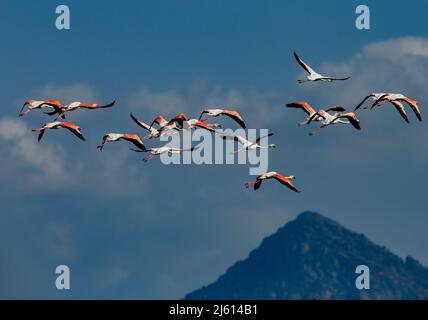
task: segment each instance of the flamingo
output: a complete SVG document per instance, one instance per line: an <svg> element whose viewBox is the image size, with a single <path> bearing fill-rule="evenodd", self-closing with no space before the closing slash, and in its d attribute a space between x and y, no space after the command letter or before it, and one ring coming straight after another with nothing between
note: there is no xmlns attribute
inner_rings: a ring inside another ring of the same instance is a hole
<svg viewBox="0 0 428 320"><path fill-rule="evenodd" d="M336 113L332 115L323 110L321 110L316 113L309 119L308 124L310 124L314 118L318 116L322 118L321 123L323 124L319 128L314 131L309 133L310 137L314 135L320 130L328 126L340 123L343 124L351 124L356 130L361 130L360 123L354 112L342 113ZM341 120L345 118L347 120Z"/></svg>
<svg viewBox="0 0 428 320"><path fill-rule="evenodd" d="M67 105L61 107L61 105L55 105L53 106L55 110L51 112L47 112L46 114L51 115L59 114L58 115L55 119L56 120L61 117L63 117L66 113L74 111L81 108L90 109L97 109L108 108L114 106L115 102L116 101L114 101L110 103L105 105L93 104L84 103L80 102L73 102Z"/></svg>
<svg viewBox="0 0 428 320"><path fill-rule="evenodd" d="M199 120L203 122L213 117L217 117L222 115L227 116L231 118L238 123L241 127L245 129L247 127L246 126L242 117L238 112L234 110L214 109L206 109L204 110L203 110L199 118ZM207 116L205 119L201 119L206 112Z"/></svg>
<svg viewBox="0 0 428 320"><path fill-rule="evenodd" d="M178 115L172 119L173 120L168 121L166 119L159 115L154 119L149 127L151 129L155 123L159 126L160 129L162 129L168 126L172 126L171 127L175 125L175 121L174 120L176 117L179 117L183 114L180 114Z"/></svg>
<svg viewBox="0 0 428 320"><path fill-rule="evenodd" d="M125 140L132 143L133 144L137 147L141 149L145 148L144 144L142 140L138 135L134 134L111 133L110 133L106 135L105 135L102 140L103 140L101 144L96 147L101 151L102 151L105 145L112 142L116 141Z"/></svg>
<svg viewBox="0 0 428 320"><path fill-rule="evenodd" d="M155 128L150 126L142 121L138 119L131 113L130 114L130 115L132 119L137 125L146 130L149 131L149 134L143 137L145 139L149 139L156 138L160 137L160 132Z"/></svg>
<svg viewBox="0 0 428 320"><path fill-rule="evenodd" d="M405 111L402 103L400 102L406 102L410 107L412 109L416 116L419 121L422 121L421 113L416 101L402 94L392 93L387 93L377 98L377 100L372 104L371 109L372 109L382 103L386 103L389 102L393 104L400 113L404 120L409 123L409 120Z"/></svg>
<svg viewBox="0 0 428 320"><path fill-rule="evenodd" d="M298 123L299 126L302 126L308 124L309 120L317 113L307 102L292 102L294 103L290 103L286 104L287 107L292 108L297 108L302 110L309 116L303 121ZM326 113L334 111L337 112L341 112L346 111L344 107L337 105L333 106L332 106L325 110ZM317 115L310 121L321 121L324 119L323 118Z"/></svg>
<svg viewBox="0 0 428 320"><path fill-rule="evenodd" d="M162 136L169 136L173 135L177 133L183 129L183 124L189 122L185 120L184 121L185 117L182 113L178 115L168 122L161 116L156 117L150 126L142 121L138 119L131 113L130 115L134 122L141 127L146 130L150 132L150 133L142 138L149 139L158 138ZM191 123L193 127L199 126L211 130L211 128L206 128L204 123ZM159 130L152 126L155 122L160 126ZM179 124L177 127L177 123Z"/></svg>
<svg viewBox="0 0 428 320"><path fill-rule="evenodd" d="M157 156L166 153L172 154L175 153L182 153L188 151L192 152L193 151L198 149L198 147L193 147L184 149L180 148L176 148L164 146L159 148L146 148L143 143L143 145L138 148L140 149L131 149L132 151L137 152L149 152L150 154L149 156L143 159L146 163L147 162Z"/></svg>
<svg viewBox="0 0 428 320"><path fill-rule="evenodd" d="M324 76L316 72L299 57L296 52L294 52L294 56L296 60L303 69L308 73L309 73L309 76L305 77L307 78L302 80L296 80L300 83L302 83L312 81L326 81L330 82L338 80L342 81L345 80L349 79L351 77L341 78L336 78L328 76Z"/></svg>
<svg viewBox="0 0 428 320"><path fill-rule="evenodd" d="M161 126L161 128L167 125L168 123L169 122L160 115L158 115L153 121L151 125L151 126L155 123L159 125L160 128Z"/></svg>
<svg viewBox="0 0 428 320"><path fill-rule="evenodd" d="M378 100L381 97L388 93L371 93L365 97L355 108L354 111L358 110L368 99L372 99L374 101ZM367 109L367 107L364 107L364 109Z"/></svg>
<svg viewBox="0 0 428 320"><path fill-rule="evenodd" d="M74 124L67 122L50 122L52 123L48 123L44 124L41 128L36 129L32 129L33 132L38 131L39 131L38 140L39 141L41 140L44 134L46 129L54 129L65 128L67 129L79 138L84 141L85 141L85 139L82 134L81 132L81 128L78 126Z"/></svg>
<svg viewBox="0 0 428 320"><path fill-rule="evenodd" d="M233 135L231 136L227 135L223 135L222 139L227 140L231 140L238 141L241 145L242 143L243 147L231 153L237 153L241 151L248 150L254 150L258 148L260 149L265 148L265 149L274 148L276 147L275 144L269 144L266 146L261 146L260 143L261 140L268 137L273 136L273 132L268 134L260 137L253 142L248 140L243 137L239 135Z"/></svg>
<svg viewBox="0 0 428 320"><path fill-rule="evenodd" d="M40 100L42 101L36 100L27 100L23 105L20 111L19 116L21 117L36 109L41 109L48 108L52 109L55 107L60 107L61 105L62 104L58 101L54 100ZM24 109L27 105L29 106L25 112Z"/></svg>
<svg viewBox="0 0 428 320"><path fill-rule="evenodd" d="M211 132L215 132L215 128L221 127L219 124L207 124L203 122L196 119L192 119L188 120L184 114L178 114L168 122L163 118L159 116L154 120L150 126L147 126L146 124L132 116L134 121L139 125L147 130L152 131L154 123L161 123L160 126L161 126L157 132L153 131L148 137L153 137L170 136L175 134L182 130L189 130L195 128L201 128L207 130ZM161 118L161 121L158 119Z"/></svg>
<svg viewBox="0 0 428 320"><path fill-rule="evenodd" d="M159 125L159 130L160 135L171 135L177 133L177 132L182 130L182 127L177 125L182 118L186 119L185 118L184 114L179 114L169 121L167 121L161 116L157 116L153 121L149 127L149 131L151 129L155 123Z"/></svg>
<svg viewBox="0 0 428 320"><path fill-rule="evenodd" d="M222 127L219 125L221 124L207 124L202 121L195 119L191 119L187 120L186 116L184 114L180 114L176 116L169 122L172 123L177 123L182 130L190 130L196 128L201 128L207 130L211 132L215 132L214 128Z"/></svg>
<svg viewBox="0 0 428 320"><path fill-rule="evenodd" d="M258 190L260 187L263 180L271 179L275 179L292 190L296 192L301 192L292 184L291 180L295 179L295 176L289 176L287 177L280 174L274 171L271 171L258 176L254 182L248 182L245 184L246 188L254 187L254 190Z"/></svg>

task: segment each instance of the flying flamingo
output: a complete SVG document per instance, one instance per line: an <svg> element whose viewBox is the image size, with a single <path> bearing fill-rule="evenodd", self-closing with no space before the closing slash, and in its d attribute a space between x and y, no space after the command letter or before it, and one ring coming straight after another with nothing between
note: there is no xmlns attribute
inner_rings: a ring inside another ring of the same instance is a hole
<svg viewBox="0 0 428 320"><path fill-rule="evenodd" d="M25 115L32 111L32 110L48 108L52 109L55 107L60 107L61 105L62 104L58 101L54 100L40 100L42 101L34 100L27 100L23 105L20 111L19 115L20 117ZM25 112L24 110L27 105L29 106Z"/></svg>
<svg viewBox="0 0 428 320"><path fill-rule="evenodd" d="M168 136L175 134L182 130L189 130L193 128L201 128L207 130L211 132L215 132L214 128L221 126L218 124L207 124L203 122L196 119L192 119L188 120L184 114L179 114L166 123L163 120L167 121L161 117L162 121L160 122L158 121L160 116L157 117L147 129L145 124L141 121L133 117L134 121L139 125L147 130L152 131L154 123L162 123L161 127L157 130L156 134L153 130L153 134L150 134L149 137L153 137Z"/></svg>
<svg viewBox="0 0 428 320"><path fill-rule="evenodd" d="M158 115L153 121L150 127L155 123L159 125L160 128L161 126L161 128L167 125L168 123L168 121L160 115Z"/></svg>
<svg viewBox="0 0 428 320"><path fill-rule="evenodd" d="M371 93L365 97L355 108L354 111L358 110L368 99L372 99L370 100L375 101L377 100L381 97L387 93ZM369 107L364 107L364 109L367 109Z"/></svg>
<svg viewBox="0 0 428 320"><path fill-rule="evenodd" d="M207 130L211 132L215 132L214 128L222 127L218 124L206 124L205 122L195 119L190 119L188 120L184 114L180 114L176 116L171 120L170 119L170 123L177 123L179 127L183 130L190 130L196 128L201 128Z"/></svg>
<svg viewBox="0 0 428 320"><path fill-rule="evenodd" d="M134 134L128 134L114 133L110 133L106 135L105 135L101 144L96 147L101 151L102 151L105 145L112 142L116 141L125 140L132 143L133 144L138 148L143 149L145 148L144 144L142 140L138 135Z"/></svg>
<svg viewBox="0 0 428 320"><path fill-rule="evenodd" d="M175 134L182 130L183 126L184 118L183 120L184 115L178 115L169 122L166 121L163 117L159 116L153 121L151 126L138 119L131 113L130 115L134 122L141 127L146 130L150 132L150 133L142 138L149 139L158 138L162 136L170 136ZM152 126L154 123L158 123L160 126L159 130ZM176 126L178 122L179 126Z"/></svg>
<svg viewBox="0 0 428 320"><path fill-rule="evenodd" d="M182 130L189 130L198 127L214 132L214 128L220 125L216 124L206 124L200 121L193 119L187 120L184 114L180 114L176 116L170 121L166 121L163 117L159 116L154 120L150 126L137 118L131 114L131 117L137 125L150 132L150 133L143 138L146 139L158 138L162 136L170 136L175 134ZM154 128L153 125L154 123L158 123L160 127L159 130ZM161 118L162 120L158 119Z"/></svg>
<svg viewBox="0 0 428 320"><path fill-rule="evenodd" d="M84 103L80 102L73 102L67 105L63 106L59 105L53 106L55 110L51 112L47 112L46 114L51 115L59 114L58 115L55 119L56 120L61 117L63 117L66 113L74 111L81 108L95 110L93 109L97 109L108 108L114 106L115 102L116 101L114 101L110 103L105 105L93 104Z"/></svg>
<svg viewBox="0 0 428 320"><path fill-rule="evenodd" d="M191 152L198 149L198 147L187 148L187 149L169 147L165 146L158 148L146 148L143 143L143 145L138 148L140 149L130 149L136 152L149 152L150 154L149 156L143 159L146 163L147 162L157 156L166 153L172 154L176 153L177 154L189 151Z"/></svg>
<svg viewBox="0 0 428 320"><path fill-rule="evenodd" d="M286 104L287 107L292 108L297 108L302 110L309 116L303 121L298 123L299 126L307 125L309 121L313 115L317 113L307 102L292 102L294 103L290 103ZM336 106L332 106L325 110L326 113L334 111L337 112L341 112L346 111L345 108L341 106L335 105ZM324 119L323 118L317 115L310 121L321 121Z"/></svg>
<svg viewBox="0 0 428 320"><path fill-rule="evenodd" d="M299 57L296 52L294 52L294 56L296 60L303 69L308 73L309 73L309 76L305 77L307 78L302 80L296 80L300 83L302 83L312 81L326 81L331 82L337 80L346 80L350 78L351 77L341 78L336 78L328 76L324 76L316 72Z"/></svg>
<svg viewBox="0 0 428 320"><path fill-rule="evenodd" d="M314 118L318 116L322 118L321 123L323 124L319 128L314 131L309 133L310 136L312 136L322 129L328 126L340 123L343 124L351 124L356 130L361 130L360 123L356 116L354 112L342 113L337 113L332 115L323 110L321 110L316 113L309 119L308 124L311 123ZM341 120L345 118L347 120Z"/></svg>
<svg viewBox="0 0 428 320"><path fill-rule="evenodd" d="M406 102L410 107L412 109L416 116L419 121L422 121L421 113L416 101L402 94L387 93L381 96L372 104L371 109L372 109L380 104L389 102L393 104L400 113L406 122L409 122L406 112L404 110L403 104L400 102Z"/></svg>
<svg viewBox="0 0 428 320"><path fill-rule="evenodd" d="M255 191L259 189L261 185L263 180L270 179L275 179L292 190L296 192L300 191L292 184L291 180L295 179L295 176L290 176L286 177L276 172L272 171L271 171L258 176L254 182L248 182L245 184L246 188L250 188L253 187Z"/></svg>
<svg viewBox="0 0 428 320"><path fill-rule="evenodd" d="M65 128L67 129L79 138L84 141L85 141L85 139L82 134L81 132L81 128L74 124L67 122L53 122L51 123L47 123L43 125L43 127L36 129L32 129L33 132L38 131L39 131L38 140L39 141L41 140L45 132L45 130L50 129L54 129Z"/></svg>
<svg viewBox="0 0 428 320"><path fill-rule="evenodd" d="M173 121L176 117L180 117L182 115L180 114L178 115L172 119L173 120L167 121L166 119L159 115L153 120L149 128L152 128L154 124L157 124L161 129L167 126L173 126L175 121Z"/></svg>
<svg viewBox="0 0 428 320"><path fill-rule="evenodd" d="M265 138L269 137L273 135L273 133L269 133L269 134L260 137L253 142L248 140L243 137L239 135L231 135L233 136L226 135L222 135L223 140L231 140L238 141L241 145L242 143L243 147L231 153L237 153L246 150L254 150L258 148L263 149L261 148L267 149L276 147L275 144L269 144L266 146L262 146L260 145L260 141Z"/></svg>
<svg viewBox="0 0 428 320"><path fill-rule="evenodd" d="M149 125L138 119L131 113L130 115L132 119L137 125L146 130L150 133L142 138L146 139L151 139L160 137L160 133L156 128L152 127Z"/></svg>
<svg viewBox="0 0 428 320"><path fill-rule="evenodd" d="M134 134L109 133L103 137L103 140L101 144L96 147L102 151L105 145L114 141L126 140L126 141L130 142L135 145L139 149L131 149L132 151L139 152L150 152L149 157L142 159L146 162L158 155L165 153L181 153L187 151L193 151L197 149L197 147L187 149L183 149L168 147L164 146L159 148L146 148L143 141L138 135Z"/></svg>
<svg viewBox="0 0 428 320"><path fill-rule="evenodd" d="M221 115L227 116L231 118L238 123L241 127L245 129L247 127L246 126L242 117L238 112L234 110L214 109L207 109L203 110L199 118L200 121L204 122L209 119L213 117L223 116ZM205 113L207 114L207 117L203 119L202 118Z"/></svg>
<svg viewBox="0 0 428 320"><path fill-rule="evenodd" d="M169 121L167 121L161 116L157 116L153 121L149 127L150 131L155 123L159 125L159 130L160 136L165 135L172 135L182 130L182 127L176 124L184 117L185 118L184 114L179 114Z"/></svg>

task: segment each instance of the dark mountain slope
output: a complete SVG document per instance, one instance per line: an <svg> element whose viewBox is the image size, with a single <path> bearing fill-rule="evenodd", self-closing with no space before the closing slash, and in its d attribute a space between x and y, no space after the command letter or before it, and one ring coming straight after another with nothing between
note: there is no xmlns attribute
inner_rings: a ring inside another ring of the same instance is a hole
<svg viewBox="0 0 428 320"><path fill-rule="evenodd" d="M316 213L304 212L295 220L288 223L274 234L264 239L259 247L250 253L248 258L235 264L214 283L188 294L184 299L428 299L428 269L409 257L404 261L383 247L374 244L363 235L357 234L343 227L337 223ZM370 290L358 290L355 285L355 270L357 265L367 265L370 269Z"/></svg>

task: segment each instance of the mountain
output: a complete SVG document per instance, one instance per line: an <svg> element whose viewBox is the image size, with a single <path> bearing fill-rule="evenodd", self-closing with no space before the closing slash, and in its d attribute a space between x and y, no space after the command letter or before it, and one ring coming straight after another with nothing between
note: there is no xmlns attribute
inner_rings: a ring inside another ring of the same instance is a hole
<svg viewBox="0 0 428 320"><path fill-rule="evenodd" d="M317 213L305 212L281 228L274 234L264 239L259 247L251 252L247 259L238 262L228 269L218 280L211 284L188 294L185 298L190 300L209 299L367 299L428 299L428 269L411 257L407 257L405 261L385 248L372 243L363 235L352 232L339 224ZM367 265L370 270L370 290L357 290L355 283L358 276L355 272L358 265Z"/></svg>

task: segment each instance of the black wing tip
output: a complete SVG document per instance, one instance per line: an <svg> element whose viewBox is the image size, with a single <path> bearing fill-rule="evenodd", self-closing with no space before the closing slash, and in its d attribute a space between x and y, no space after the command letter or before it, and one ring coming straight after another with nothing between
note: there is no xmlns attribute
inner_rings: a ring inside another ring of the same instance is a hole
<svg viewBox="0 0 428 320"><path fill-rule="evenodd" d="M97 108L109 108L114 106L116 102L116 100L114 100L110 103L105 105L98 105Z"/></svg>

